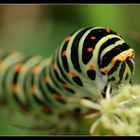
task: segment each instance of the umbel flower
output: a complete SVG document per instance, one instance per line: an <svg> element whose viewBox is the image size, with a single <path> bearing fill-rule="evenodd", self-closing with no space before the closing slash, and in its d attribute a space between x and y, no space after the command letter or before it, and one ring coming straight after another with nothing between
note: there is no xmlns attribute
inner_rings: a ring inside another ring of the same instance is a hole
<svg viewBox="0 0 140 140"><path fill-rule="evenodd" d="M104 99L100 99L98 103L95 103L85 99L81 100L81 104L94 110L96 110L94 113L84 116L86 119L93 119L93 123L90 129L90 134L93 135L136 135L140 135L140 85L128 86L122 86L119 88L118 93L114 96L110 98L110 96ZM110 94L108 93L107 93L108 95Z"/></svg>

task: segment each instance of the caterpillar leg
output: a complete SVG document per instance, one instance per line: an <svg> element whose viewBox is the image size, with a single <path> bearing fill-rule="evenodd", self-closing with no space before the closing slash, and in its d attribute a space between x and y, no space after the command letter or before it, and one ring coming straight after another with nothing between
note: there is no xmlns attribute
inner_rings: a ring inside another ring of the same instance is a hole
<svg viewBox="0 0 140 140"><path fill-rule="evenodd" d="M111 95L110 96L111 92L111 86L112 85L108 84L106 92L106 99L110 99Z"/></svg>
<svg viewBox="0 0 140 140"><path fill-rule="evenodd" d="M101 93L102 97L106 99L110 99L111 95L112 88L111 87L110 83L106 85Z"/></svg>

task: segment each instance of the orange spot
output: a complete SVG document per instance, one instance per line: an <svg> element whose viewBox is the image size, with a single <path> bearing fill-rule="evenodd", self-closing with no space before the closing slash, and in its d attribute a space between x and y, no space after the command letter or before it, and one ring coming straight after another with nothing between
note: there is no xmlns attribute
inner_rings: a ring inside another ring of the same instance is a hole
<svg viewBox="0 0 140 140"><path fill-rule="evenodd" d="M88 52L92 52L93 51L93 47L92 49L91 47L87 49Z"/></svg>
<svg viewBox="0 0 140 140"><path fill-rule="evenodd" d="M108 32L109 34L110 30L109 27L108 29L107 27L106 32Z"/></svg>
<svg viewBox="0 0 140 140"><path fill-rule="evenodd" d="M22 64L17 64L16 67L16 72L18 72L18 73L23 71L24 69L24 65Z"/></svg>
<svg viewBox="0 0 140 140"><path fill-rule="evenodd" d="M91 64L90 63L89 68L90 70L94 70L96 68Z"/></svg>
<svg viewBox="0 0 140 140"><path fill-rule="evenodd" d="M18 85L17 84L13 84L12 86L12 90L14 93L17 92L18 88Z"/></svg>
<svg viewBox="0 0 140 140"><path fill-rule="evenodd" d="M36 86L33 86L31 87L32 93L35 93L37 90Z"/></svg>
<svg viewBox="0 0 140 140"><path fill-rule="evenodd" d="M78 75L74 72L70 72L70 73L72 77L76 77Z"/></svg>
<svg viewBox="0 0 140 140"><path fill-rule="evenodd" d="M66 50L62 52L62 56L66 56L67 52L66 54Z"/></svg>
<svg viewBox="0 0 140 140"><path fill-rule="evenodd" d="M106 69L102 72L106 74L104 75L107 75L109 71L109 70Z"/></svg>
<svg viewBox="0 0 140 140"><path fill-rule="evenodd" d="M32 68L32 73L34 73L34 74L39 72L40 69L39 66L36 66Z"/></svg>
<svg viewBox="0 0 140 140"><path fill-rule="evenodd" d="M43 111L45 112L49 112L50 110L48 106L49 105L46 105L42 106Z"/></svg>
<svg viewBox="0 0 140 140"><path fill-rule="evenodd" d="M66 84L62 84L63 88L67 89L68 88L69 88L68 84L64 83Z"/></svg>
<svg viewBox="0 0 140 140"><path fill-rule="evenodd" d="M57 100L61 100L61 96L58 94L54 94L55 99Z"/></svg>
<svg viewBox="0 0 140 140"><path fill-rule="evenodd" d="M68 36L66 39L66 41L69 41L71 38L71 36Z"/></svg>
<svg viewBox="0 0 140 140"><path fill-rule="evenodd" d="M94 40L97 38L94 36L93 36L89 39Z"/></svg>

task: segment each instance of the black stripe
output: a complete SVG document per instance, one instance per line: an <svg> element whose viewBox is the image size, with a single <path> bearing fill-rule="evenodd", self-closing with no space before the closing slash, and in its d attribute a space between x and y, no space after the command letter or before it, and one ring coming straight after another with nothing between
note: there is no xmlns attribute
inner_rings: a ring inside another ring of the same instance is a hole
<svg viewBox="0 0 140 140"><path fill-rule="evenodd" d="M103 68L107 66L115 56L116 56L122 52L128 50L129 48L129 46L125 43L124 43L121 45L116 46L105 54L102 59L101 66Z"/></svg>
<svg viewBox="0 0 140 140"><path fill-rule="evenodd" d="M41 92L41 93L44 97L45 100L46 98L46 103L44 99L43 101L36 96L36 93L32 93L34 100L40 105L47 105L45 104L49 105L50 102L51 104L51 100L48 100L50 99L46 96L45 92L47 92L43 90L45 89L42 87L44 85L40 84L42 82L40 81L42 77L41 76L43 75L44 76L42 71L41 73L42 75L40 76L39 81L39 85L36 85L40 88ZM35 74L32 73L31 76L31 87L35 86L35 82L34 77L35 79ZM44 77L43 76L43 78L44 78Z"/></svg>
<svg viewBox="0 0 140 140"><path fill-rule="evenodd" d="M44 80L44 75L43 71L44 73L46 69L45 68L40 72L39 81L39 85L38 83L39 88L41 91L41 93L45 99L45 100L47 104L47 105L52 103L52 102L48 96L47 95L45 90L43 86L43 81L41 80Z"/></svg>
<svg viewBox="0 0 140 140"><path fill-rule="evenodd" d="M21 108L27 108L25 109L29 110L29 107L27 103L22 103L19 98L18 95L13 93L14 95L15 102L16 102L18 106L19 104Z"/></svg>
<svg viewBox="0 0 140 140"><path fill-rule="evenodd" d="M17 64L21 64L26 65L26 62L30 60L28 59L31 59L31 57L25 57L27 58L23 58L25 59L21 61L16 63L15 66L15 68ZM18 76L20 73L15 71L15 73L13 79L13 83L17 83L18 77Z"/></svg>
<svg viewBox="0 0 140 140"><path fill-rule="evenodd" d="M2 80L2 88L1 86L2 89L0 90L4 92L3 96L4 95L2 98L3 101L6 102L7 102L7 97L5 89L6 89L6 83L7 85L6 80L6 78L8 73L11 68L11 67L16 66L14 65L20 63L18 62L19 63L15 63L11 65L9 65L9 66L5 71L3 77L4 78L0 80ZM6 53L8 52L4 53L0 54L0 56L1 54L0 59L2 59L3 62L6 58L7 57L8 57L12 54L10 52ZM13 79L13 83L17 81L17 76L16 74L14 81Z"/></svg>
<svg viewBox="0 0 140 140"><path fill-rule="evenodd" d="M74 82L78 85L82 87L83 85L82 81L81 80L78 76L76 76L72 78Z"/></svg>
<svg viewBox="0 0 140 140"><path fill-rule="evenodd" d="M20 93L12 92L14 98L16 103L19 105L21 106L19 107L28 108L29 110L30 105L27 101L26 99L26 102L23 103L20 99L18 95Z"/></svg>
<svg viewBox="0 0 140 140"><path fill-rule="evenodd" d="M100 69L101 67L101 62L100 64L101 60L100 56L103 50L109 46L116 43L116 42L120 40L120 39L115 37L110 39L109 39L104 43L102 45L99 50L98 59L98 65Z"/></svg>
<svg viewBox="0 0 140 140"><path fill-rule="evenodd" d="M125 80L127 80L129 76L128 72L125 77Z"/></svg>
<svg viewBox="0 0 140 140"><path fill-rule="evenodd" d="M130 61L128 57L126 60L126 61L130 69L131 73L133 73L134 69L134 65L131 61L131 59Z"/></svg>
<svg viewBox="0 0 140 140"><path fill-rule="evenodd" d="M125 62L123 62L120 69L119 76L120 80L118 81L121 81L122 80L125 69L126 65Z"/></svg>
<svg viewBox="0 0 140 140"><path fill-rule="evenodd" d="M25 77L23 85L24 92L27 93L28 89L27 91L28 87L26 87L27 82L29 77L30 77L31 74L29 72Z"/></svg>
<svg viewBox="0 0 140 140"><path fill-rule="evenodd" d="M57 60L57 63L56 63L64 79L69 83L72 84L68 79L67 77L63 72L59 63L58 58L56 60ZM57 77L57 80L63 84L67 83L59 76L59 75L56 69L53 69L53 71L55 75L54 75L56 79ZM68 88L64 89L74 94L76 92L74 90L70 88ZM53 58L52 64L53 64L56 62L54 61L55 59L54 57L55 57L57 56L54 56ZM55 80L54 79L54 81L55 81Z"/></svg>
<svg viewBox="0 0 140 140"><path fill-rule="evenodd" d="M40 105L45 105L47 103L45 103L41 100L34 94L33 93L33 97L36 102Z"/></svg>
<svg viewBox="0 0 140 140"><path fill-rule="evenodd" d="M108 82L113 81L117 80L116 79L115 77L112 77L108 79Z"/></svg>
<svg viewBox="0 0 140 140"><path fill-rule="evenodd" d="M109 34L117 34L117 33L111 30L109 31L111 32L106 32L106 29L104 28L100 28L98 29L94 29L89 33L85 39L82 50L82 60L84 64L87 64L90 60L92 58L93 54L88 52L87 49L89 47L93 48L94 51L95 46L101 38L102 38ZM94 36L95 37L97 38L94 40L93 40L90 38Z"/></svg>
<svg viewBox="0 0 140 140"><path fill-rule="evenodd" d="M72 83L67 77L63 71L59 62L58 52L57 55L57 60L56 58L57 62L56 62L59 69L63 78L69 83L72 84Z"/></svg>
<svg viewBox="0 0 140 140"><path fill-rule="evenodd" d="M69 68L67 58L66 56L62 56L63 51L65 51L67 47L68 43L69 42L65 41L61 52L61 61L62 59L63 66L67 73L69 72Z"/></svg>
<svg viewBox="0 0 140 140"><path fill-rule="evenodd" d="M64 89L70 92L70 93L75 94L75 91L74 90L70 88L69 88Z"/></svg>
<svg viewBox="0 0 140 140"><path fill-rule="evenodd" d="M26 98L27 104L28 102L28 107L31 107L31 104L27 94L28 92L27 93L27 88L28 88L30 87L26 87L26 86L28 79L31 75L29 72L28 74L26 74L23 84L23 88Z"/></svg>
<svg viewBox="0 0 140 140"><path fill-rule="evenodd" d="M60 77L57 71L58 70L54 70L54 73L59 82L64 83L65 83Z"/></svg>
<svg viewBox="0 0 140 140"><path fill-rule="evenodd" d="M29 99L28 101L27 94L24 94L25 98L26 98L26 102L24 103L22 102L18 96L18 93L14 93L13 91L14 100L15 99L18 104L22 107L26 107L25 106L29 108L30 106ZM18 82L18 78L20 74L20 73L15 71L15 73L13 77L13 84L17 84ZM22 64L27 65L23 63L26 63L30 58L31 57L26 57L25 59L20 62L16 63L15 67L17 64ZM20 82L19 85L21 85ZM25 93L26 93L26 92L25 91Z"/></svg>
<svg viewBox="0 0 140 140"><path fill-rule="evenodd" d="M17 82L19 73L17 72L15 72L13 79L13 84L16 84Z"/></svg>
<svg viewBox="0 0 140 140"><path fill-rule="evenodd" d="M71 51L71 60L68 61L72 61L73 67L79 72L81 72L79 61L79 56L78 52L79 42L81 38L86 31L90 29L91 28L88 28L81 30L75 37L72 44Z"/></svg>
<svg viewBox="0 0 140 140"><path fill-rule="evenodd" d="M88 77L92 80L95 80L96 75L96 71L94 70L88 70L87 73Z"/></svg>
<svg viewBox="0 0 140 140"><path fill-rule="evenodd" d="M7 97L6 93L7 95L6 90L6 86L7 82L6 84L6 78L8 73L12 66L11 65L9 70L9 68L5 71L4 76L4 78L2 80L2 85L1 89L2 87L1 91L3 91L3 95L2 100L5 102L7 102Z"/></svg>
<svg viewBox="0 0 140 140"><path fill-rule="evenodd" d="M55 69L51 70L53 71L55 78L57 78L58 81L62 83L65 83L65 81L59 77L61 76L59 75L57 70ZM52 77L52 81L54 81L54 84L59 88L61 87L57 84L57 80L56 82L53 77L50 69L49 68L49 72L51 79ZM52 64L58 64L54 62L56 61L54 61L56 56L54 56L52 62ZM59 67L58 66L58 68L59 68Z"/></svg>
<svg viewBox="0 0 140 140"><path fill-rule="evenodd" d="M52 80L52 81L57 88L60 89L61 89L61 88L58 83L54 78L52 74L52 72L49 67L49 73L50 77ZM56 71L56 73L54 72L56 75L57 71L55 70L52 71ZM57 75L56 78L58 75L57 73ZM59 81L59 80L58 79L58 81Z"/></svg>

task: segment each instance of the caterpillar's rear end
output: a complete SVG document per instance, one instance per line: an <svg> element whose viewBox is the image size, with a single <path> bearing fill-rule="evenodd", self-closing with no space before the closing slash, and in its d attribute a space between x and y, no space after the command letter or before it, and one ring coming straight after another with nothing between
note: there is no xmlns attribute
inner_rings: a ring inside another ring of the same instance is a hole
<svg viewBox="0 0 140 140"><path fill-rule="evenodd" d="M131 76L134 72L135 67L133 59L134 57L134 50L130 48L126 42L115 32L108 28L98 27L95 28L91 27L83 28L75 32L66 38L60 47L56 50L54 54L48 58L36 55L32 57L26 57L23 53L17 52L2 54L0 58L0 97L1 103L10 105L24 111L29 112L40 112L46 114L46 116L59 116L70 113L74 114L75 117L85 113L89 110L81 105L79 101L83 98L97 102L102 98L106 97L107 89L109 85L111 85L110 96L112 96L116 93L115 89L116 90L120 84L131 83Z"/></svg>

